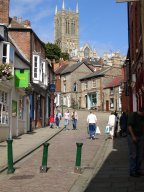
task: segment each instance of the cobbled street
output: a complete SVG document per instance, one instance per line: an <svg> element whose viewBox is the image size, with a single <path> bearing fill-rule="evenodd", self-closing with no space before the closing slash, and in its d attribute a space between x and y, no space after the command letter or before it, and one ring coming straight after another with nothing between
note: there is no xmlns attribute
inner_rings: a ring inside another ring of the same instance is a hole
<svg viewBox="0 0 144 192"><path fill-rule="evenodd" d="M80 175L74 172L75 161L76 155L76 142L83 143L82 154L81 167L83 171L86 169L94 169L90 165L99 149L102 146L105 139L104 129L107 123L109 113L102 113L98 112L96 113L98 121L98 125L102 133L101 135L97 135L95 140L89 140L87 132L87 126L86 119L89 112L87 111L78 111L79 118L78 123L78 130L72 130L72 126L70 121L70 130L61 132L51 140L49 141L50 145L48 149L48 168L49 168L47 173L40 173L40 169L42 158L42 147L20 162L15 165L16 170L13 175L8 175L5 173L1 174L0 179L1 192L5 192L9 191L14 192L38 192L42 191L57 192L64 192L69 191Z"/></svg>

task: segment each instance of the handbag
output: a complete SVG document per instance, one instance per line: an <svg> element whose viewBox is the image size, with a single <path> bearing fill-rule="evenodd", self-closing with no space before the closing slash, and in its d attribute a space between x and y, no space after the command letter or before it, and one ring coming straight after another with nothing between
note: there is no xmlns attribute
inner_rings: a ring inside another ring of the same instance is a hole
<svg viewBox="0 0 144 192"><path fill-rule="evenodd" d="M109 134L110 130L110 126L108 124L105 129L105 133L108 134Z"/></svg>
<svg viewBox="0 0 144 192"><path fill-rule="evenodd" d="M101 134L101 132L99 128L99 126L96 127L96 132L94 133L98 134Z"/></svg>
<svg viewBox="0 0 144 192"><path fill-rule="evenodd" d="M89 135L89 126L87 126L87 132Z"/></svg>

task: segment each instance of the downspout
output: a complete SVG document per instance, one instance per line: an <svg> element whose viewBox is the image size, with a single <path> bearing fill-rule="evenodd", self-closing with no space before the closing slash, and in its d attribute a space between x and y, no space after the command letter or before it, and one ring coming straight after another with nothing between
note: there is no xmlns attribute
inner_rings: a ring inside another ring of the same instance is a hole
<svg viewBox="0 0 144 192"><path fill-rule="evenodd" d="M29 97L30 101L30 127L29 132L32 132L32 125L33 111L33 92L29 94L31 95L29 96L30 98ZM30 84L32 81L32 31L30 31L30 61L31 67L30 65L31 70L30 79Z"/></svg>

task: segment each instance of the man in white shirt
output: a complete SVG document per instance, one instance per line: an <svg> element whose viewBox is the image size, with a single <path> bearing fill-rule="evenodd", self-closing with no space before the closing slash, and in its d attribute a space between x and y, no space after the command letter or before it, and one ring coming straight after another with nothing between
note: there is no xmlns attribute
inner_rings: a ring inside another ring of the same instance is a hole
<svg viewBox="0 0 144 192"><path fill-rule="evenodd" d="M95 137L96 128L97 118L95 114L94 115L92 111L89 112L91 113L87 116L87 120L89 131L90 139L94 139Z"/></svg>

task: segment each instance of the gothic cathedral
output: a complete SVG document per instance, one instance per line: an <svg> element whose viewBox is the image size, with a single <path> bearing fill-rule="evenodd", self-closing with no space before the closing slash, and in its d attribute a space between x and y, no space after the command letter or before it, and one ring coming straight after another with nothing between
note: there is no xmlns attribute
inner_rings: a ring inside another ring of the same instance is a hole
<svg viewBox="0 0 144 192"><path fill-rule="evenodd" d="M77 3L75 11L67 10L65 8L64 0L63 0L62 9L63 10L59 11L58 10L56 5L55 16L55 43L61 48L62 52L68 52L69 54L74 50L78 50L79 48L79 18L78 3Z"/></svg>

